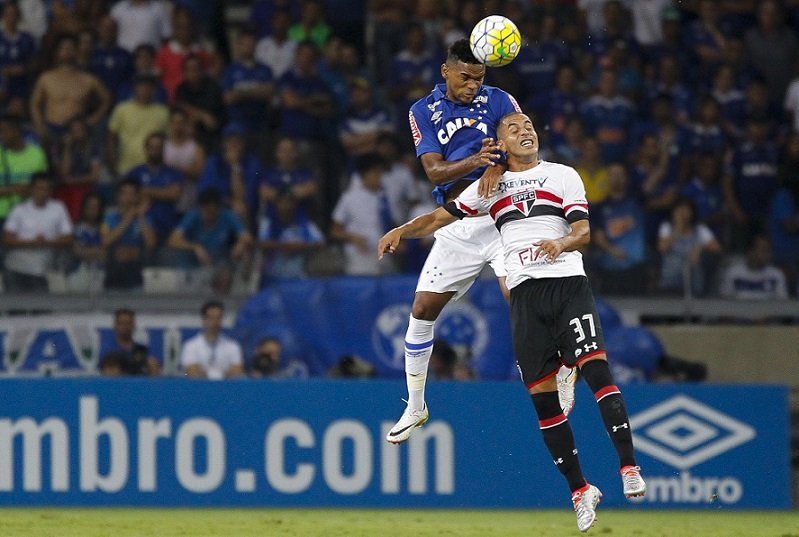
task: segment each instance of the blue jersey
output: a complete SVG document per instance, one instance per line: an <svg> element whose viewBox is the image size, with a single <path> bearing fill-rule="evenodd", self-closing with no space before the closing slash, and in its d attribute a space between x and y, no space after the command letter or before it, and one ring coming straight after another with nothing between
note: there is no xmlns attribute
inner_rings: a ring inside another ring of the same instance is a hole
<svg viewBox="0 0 799 537"><path fill-rule="evenodd" d="M496 127L500 119L509 113L522 111L515 100L509 93L497 88L483 85L472 103L466 104L449 100L446 96L446 84L438 84L429 95L413 104L409 113L409 120L417 157L427 153L439 153L446 161L457 161L466 158L480 150L484 138L488 137L496 139ZM437 186L433 191L433 196L439 204L443 204L446 191L461 179L473 181L480 178L485 167L475 170L461 178L446 184Z"/></svg>
<svg viewBox="0 0 799 537"><path fill-rule="evenodd" d="M261 84L271 83L274 79L270 67L257 63L249 66L239 62L235 62L229 65L225 70L223 77L223 86L225 90L248 89ZM264 123L267 113L267 102L254 100L247 100L228 106L229 120L235 122L242 123L250 130L256 130Z"/></svg>
<svg viewBox="0 0 799 537"><path fill-rule="evenodd" d="M36 52L36 45L33 37L29 34L25 32L18 32L14 38L9 38L4 31L0 31L0 66L28 65L31 61ZM10 96L21 97L27 97L29 90L29 79L27 74L18 76L9 77L7 81L7 91Z"/></svg>
<svg viewBox="0 0 799 537"><path fill-rule="evenodd" d="M177 169L164 165L157 168L152 168L145 164L132 168L127 174L127 177L134 179L143 187L161 188L182 183L182 175ZM159 239L162 240L168 237L178 220L177 212L173 201L152 201L147 214Z"/></svg>
<svg viewBox="0 0 799 537"><path fill-rule="evenodd" d="M89 67L91 72L100 79L113 96L117 98L117 93L119 89L123 84L131 79L133 72L133 59L131 54L126 50L120 47L117 46L108 48L102 47L95 48L91 55Z"/></svg>

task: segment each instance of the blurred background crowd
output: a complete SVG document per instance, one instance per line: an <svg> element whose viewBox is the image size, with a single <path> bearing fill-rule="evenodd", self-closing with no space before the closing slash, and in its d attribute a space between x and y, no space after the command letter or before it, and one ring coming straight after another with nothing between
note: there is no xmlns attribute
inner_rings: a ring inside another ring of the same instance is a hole
<svg viewBox="0 0 799 537"><path fill-rule="evenodd" d="M488 14L501 13L517 23L525 41L520 55L507 67L488 70L485 83L510 91L536 124L543 158L575 166L584 180L591 208L592 246L585 254L595 288L604 295L681 295L773 300L796 296L799 248L799 0L412 0L257 0L245 3L214 0L20 0L3 2L0 25L0 216L3 226L3 288L8 292L80 292L89 290L254 291L271 281L338 274L370 275L419 271L431 240L410 241L398 257L377 263L376 241L389 228L433 208L430 187L416 159L407 122L408 107L437 85L446 48Z"/></svg>

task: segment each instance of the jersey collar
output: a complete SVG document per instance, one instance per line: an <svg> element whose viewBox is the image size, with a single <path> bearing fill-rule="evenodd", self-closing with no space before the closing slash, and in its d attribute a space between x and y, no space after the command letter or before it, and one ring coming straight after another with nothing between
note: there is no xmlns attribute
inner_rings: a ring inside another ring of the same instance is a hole
<svg viewBox="0 0 799 537"><path fill-rule="evenodd" d="M449 99L446 95L447 88L445 83L440 83L435 86L432 92L432 97L436 100L446 100L456 105L467 106L471 103L463 103L459 101L453 101ZM478 90L477 96L483 95L485 86L481 86L479 92Z"/></svg>

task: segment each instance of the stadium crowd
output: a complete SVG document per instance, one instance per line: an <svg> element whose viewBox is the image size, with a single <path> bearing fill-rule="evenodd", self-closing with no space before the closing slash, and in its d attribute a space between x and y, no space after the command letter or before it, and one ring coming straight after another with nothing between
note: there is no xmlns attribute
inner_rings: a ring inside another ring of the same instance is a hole
<svg viewBox="0 0 799 537"><path fill-rule="evenodd" d="M595 285L602 294L684 294L753 299L796 297L799 263L799 1L749 0L413 0L258 0L248 3L190 0L11 0L3 2L0 23L0 220L3 224L3 287L10 292L84 290L101 282L107 290L139 290L163 274L182 275L168 285L223 294L242 281L256 287L272 280L344 273L365 275L419 271L430 241L411 241L395 264L377 261L376 242L387 229L431 208L430 186L416 160L406 117L409 106L439 83L444 50L487 14L500 13L517 22L525 41L522 51L510 66L488 70L485 83L510 91L536 124L544 158L575 166L586 185L595 240L586 255ZM226 21L236 7L248 10L248 16Z"/></svg>

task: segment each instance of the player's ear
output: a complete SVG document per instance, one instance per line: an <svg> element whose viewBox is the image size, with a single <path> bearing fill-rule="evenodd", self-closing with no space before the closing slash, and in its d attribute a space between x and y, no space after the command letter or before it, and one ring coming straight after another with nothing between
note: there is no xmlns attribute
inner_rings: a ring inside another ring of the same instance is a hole
<svg viewBox="0 0 799 537"><path fill-rule="evenodd" d="M506 152L506 145L504 141L505 140L498 140L496 145L499 150L504 152L505 150Z"/></svg>
<svg viewBox="0 0 799 537"><path fill-rule="evenodd" d="M448 74L448 67L446 63L442 63L440 71L442 78L444 78L446 81Z"/></svg>

